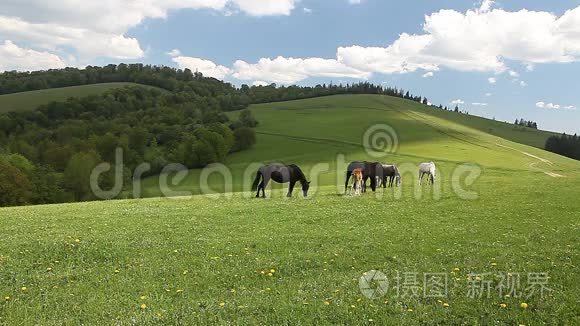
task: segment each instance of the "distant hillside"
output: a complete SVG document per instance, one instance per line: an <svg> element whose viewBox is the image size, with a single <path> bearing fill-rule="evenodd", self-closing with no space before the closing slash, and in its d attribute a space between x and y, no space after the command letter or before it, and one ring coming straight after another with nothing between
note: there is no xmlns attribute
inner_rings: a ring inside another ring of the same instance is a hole
<svg viewBox="0 0 580 326"><path fill-rule="evenodd" d="M10 94L0 95L0 113L5 112L29 110L35 109L41 105L47 104L52 101L63 101L70 97L82 97L90 95L99 95L109 90L122 87L139 85L145 87L153 87L129 82L115 82L111 83L107 83L65 87L39 90Z"/></svg>

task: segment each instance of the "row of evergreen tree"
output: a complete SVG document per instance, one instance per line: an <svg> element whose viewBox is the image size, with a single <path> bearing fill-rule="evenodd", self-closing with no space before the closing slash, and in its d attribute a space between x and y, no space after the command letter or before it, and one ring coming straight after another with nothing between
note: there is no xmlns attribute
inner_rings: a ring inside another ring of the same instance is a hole
<svg viewBox="0 0 580 326"><path fill-rule="evenodd" d="M526 120L522 118L523 119L516 119L514 123L514 125L519 126L535 129L538 129L538 125L536 122L528 120Z"/></svg>
<svg viewBox="0 0 580 326"><path fill-rule="evenodd" d="M552 152L571 158L578 160L580 160L580 138L576 134L572 136L565 134L560 135L555 135L548 138L545 145L545 149Z"/></svg>

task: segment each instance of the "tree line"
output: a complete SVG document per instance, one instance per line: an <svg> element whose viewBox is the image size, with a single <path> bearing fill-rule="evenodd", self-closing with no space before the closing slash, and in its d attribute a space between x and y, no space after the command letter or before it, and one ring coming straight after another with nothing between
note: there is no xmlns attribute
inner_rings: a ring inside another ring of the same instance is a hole
<svg viewBox="0 0 580 326"><path fill-rule="evenodd" d="M578 160L580 160L580 138L576 134L572 136L565 134L560 135L555 135L548 138L545 145L545 149L552 152L571 158Z"/></svg>
<svg viewBox="0 0 580 326"><path fill-rule="evenodd" d="M538 129L538 125L537 123L533 121L529 121L525 120L523 118L521 119L516 119L514 123L514 125L519 126L535 129Z"/></svg>

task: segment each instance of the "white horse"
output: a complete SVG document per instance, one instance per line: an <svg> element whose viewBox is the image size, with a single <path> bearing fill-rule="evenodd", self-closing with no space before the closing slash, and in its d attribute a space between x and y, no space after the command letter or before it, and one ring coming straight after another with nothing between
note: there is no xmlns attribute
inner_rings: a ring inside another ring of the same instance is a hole
<svg viewBox="0 0 580 326"><path fill-rule="evenodd" d="M423 176L427 174L429 177L428 183L430 180L431 184L434 184L434 180L436 175L436 167L434 163L432 162L428 162L430 163L421 163L419 166L419 184L422 185Z"/></svg>

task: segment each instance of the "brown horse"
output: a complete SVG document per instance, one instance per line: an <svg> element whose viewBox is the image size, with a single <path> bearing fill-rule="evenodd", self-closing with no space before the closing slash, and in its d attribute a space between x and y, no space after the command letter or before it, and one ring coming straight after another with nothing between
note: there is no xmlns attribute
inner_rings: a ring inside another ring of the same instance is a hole
<svg viewBox="0 0 580 326"><path fill-rule="evenodd" d="M362 191L363 179L363 171L361 168L357 168L352 171L353 183L353 187L354 195L361 195Z"/></svg>
<svg viewBox="0 0 580 326"><path fill-rule="evenodd" d="M381 163L377 162L359 161L354 161L349 164L347 168L345 186L345 193L346 193L348 186L349 181L352 174L355 169L362 169L363 175L363 184L362 191L366 193L366 183L367 179L370 179L370 185L373 192L376 190L377 182L377 175L382 179L383 171Z"/></svg>

